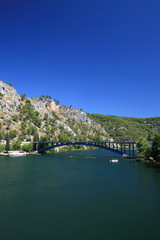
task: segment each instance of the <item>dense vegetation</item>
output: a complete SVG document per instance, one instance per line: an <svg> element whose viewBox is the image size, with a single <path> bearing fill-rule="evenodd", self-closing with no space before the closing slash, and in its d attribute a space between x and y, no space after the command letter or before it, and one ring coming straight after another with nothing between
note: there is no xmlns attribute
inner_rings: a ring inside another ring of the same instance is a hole
<svg viewBox="0 0 160 240"><path fill-rule="evenodd" d="M137 118L121 117L113 116L98 114L88 114L89 117L103 126L107 133L109 133L111 137L115 140L137 140L141 137L148 137L148 139L157 134L159 134L160 136L160 117L146 118Z"/></svg>
<svg viewBox="0 0 160 240"><path fill-rule="evenodd" d="M157 163L158 162L160 162L160 137L159 135L155 135L151 140L153 141L153 145L151 146L147 143L147 139L145 138L140 137L142 138L140 138L138 144L137 143L138 151L138 157L143 161L150 160L153 164L153 161Z"/></svg>
<svg viewBox="0 0 160 240"><path fill-rule="evenodd" d="M106 130L102 132L103 131L97 130L101 128L96 128L95 125L87 125L84 121L83 123L83 118L77 121L77 113L75 114L75 118L73 118L72 111L66 116L57 112L47 112L42 114L35 110L34 106L32 101L26 98L26 94L20 95L19 105L17 105L17 111L11 117L7 119L6 111L2 117L1 115L0 130L0 140L6 140L6 146L4 146L1 141L0 147L0 151L5 150L15 150L26 149L26 151L31 151L33 144L27 145L22 147L22 141L55 141L59 140L64 141L81 140L79 141L92 140L99 141L112 138L115 140L139 140L140 137L147 138L148 141L153 138L156 134L160 134L160 117L148 118L135 118L121 117L98 114L88 114L89 118L98 123ZM42 95L39 100L48 103L53 97L46 95ZM54 99L56 105L59 105L59 100ZM148 152L145 152L146 156L148 156L149 149ZM0 98L3 98L3 94L1 94ZM66 105L66 109L64 112L68 110ZM68 107L72 109L72 106ZM80 111L84 111L81 108Z"/></svg>
<svg viewBox="0 0 160 240"><path fill-rule="evenodd" d="M42 116L39 112L35 110L30 100L26 98L26 94L22 94L20 103L18 106L18 114L13 114L11 118L5 120L5 117L0 118L4 120L0 124L0 140L5 140L7 144L0 144L0 151L19 150L25 150L30 152L34 145L28 145L30 144L24 145L21 143L24 141L38 141L42 142L53 141L58 141L56 140L64 141L81 140L81 141L89 139L92 140L101 140L101 135L100 131L92 127L88 127L81 122L78 122L73 119L67 118L67 124L76 134L76 136L67 128L63 124L63 119L52 110L51 114L46 113ZM57 125L57 120L62 121ZM84 148L82 147L73 147L71 148ZM56 104L60 104L59 103L58 99ZM14 126L18 126L15 130ZM44 96L41 97L44 98Z"/></svg>

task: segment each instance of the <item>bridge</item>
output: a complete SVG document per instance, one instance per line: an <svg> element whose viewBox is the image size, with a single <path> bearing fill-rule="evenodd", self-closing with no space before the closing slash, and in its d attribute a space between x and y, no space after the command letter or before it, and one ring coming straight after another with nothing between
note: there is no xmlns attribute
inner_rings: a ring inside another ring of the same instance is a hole
<svg viewBox="0 0 160 240"><path fill-rule="evenodd" d="M47 150L57 147L73 145L81 145L94 147L107 150L108 151L112 151L110 152L116 153L122 156L125 154L131 157L136 157L136 156L137 142L135 141L112 141L114 142L108 141L52 141L50 142L34 142L33 144L35 152L36 150L39 153L45 152Z"/></svg>

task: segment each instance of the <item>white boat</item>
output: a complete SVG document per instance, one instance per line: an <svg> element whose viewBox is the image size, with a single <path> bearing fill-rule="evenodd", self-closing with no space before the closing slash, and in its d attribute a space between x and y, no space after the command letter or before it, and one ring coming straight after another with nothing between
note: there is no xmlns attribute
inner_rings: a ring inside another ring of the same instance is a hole
<svg viewBox="0 0 160 240"><path fill-rule="evenodd" d="M9 151L9 156L12 157L25 156L26 156L26 152L12 151L10 153Z"/></svg>
<svg viewBox="0 0 160 240"><path fill-rule="evenodd" d="M118 162L118 159L113 159L111 160L109 161L111 162Z"/></svg>

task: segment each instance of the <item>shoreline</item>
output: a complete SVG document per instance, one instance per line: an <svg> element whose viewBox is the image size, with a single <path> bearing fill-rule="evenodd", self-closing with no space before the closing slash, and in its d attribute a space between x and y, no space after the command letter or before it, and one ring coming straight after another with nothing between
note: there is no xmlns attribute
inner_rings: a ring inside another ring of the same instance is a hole
<svg viewBox="0 0 160 240"><path fill-rule="evenodd" d="M152 159L149 159L143 160L137 157L136 160L138 162L144 163L145 164L149 166L150 167L160 168L160 161Z"/></svg>
<svg viewBox="0 0 160 240"><path fill-rule="evenodd" d="M41 155L37 152L29 152L31 153L27 152L26 151L26 155ZM0 152L0 156L11 156L9 155L11 154L7 153ZM13 152L14 152L14 151L13 150Z"/></svg>

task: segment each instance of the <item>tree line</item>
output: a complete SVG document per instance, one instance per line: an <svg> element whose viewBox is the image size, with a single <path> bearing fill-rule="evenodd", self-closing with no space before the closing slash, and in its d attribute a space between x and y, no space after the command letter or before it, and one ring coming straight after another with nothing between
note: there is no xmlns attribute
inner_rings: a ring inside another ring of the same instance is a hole
<svg viewBox="0 0 160 240"><path fill-rule="evenodd" d="M158 135L156 135L150 139L152 144L152 145L149 144L147 140L147 138L140 137L139 141L137 145L138 149L138 156L142 161L146 161L147 160L151 162L159 162L160 160L160 136Z"/></svg>

